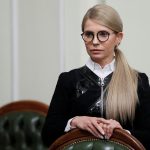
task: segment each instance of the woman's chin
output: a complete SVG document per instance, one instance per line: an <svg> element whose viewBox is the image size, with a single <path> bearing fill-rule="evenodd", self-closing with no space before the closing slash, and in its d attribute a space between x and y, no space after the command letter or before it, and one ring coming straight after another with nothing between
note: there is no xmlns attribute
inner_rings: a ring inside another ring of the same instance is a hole
<svg viewBox="0 0 150 150"><path fill-rule="evenodd" d="M98 61L104 59L104 56L96 55L92 55L91 58L92 60L97 62Z"/></svg>

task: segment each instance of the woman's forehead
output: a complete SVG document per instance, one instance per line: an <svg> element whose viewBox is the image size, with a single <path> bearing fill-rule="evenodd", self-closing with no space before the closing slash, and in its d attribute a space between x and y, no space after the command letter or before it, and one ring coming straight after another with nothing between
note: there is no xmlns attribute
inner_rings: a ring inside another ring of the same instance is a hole
<svg viewBox="0 0 150 150"><path fill-rule="evenodd" d="M103 30L112 31L112 30L104 25L99 21L99 22L94 20L88 19L85 23L84 27L84 31L87 30Z"/></svg>

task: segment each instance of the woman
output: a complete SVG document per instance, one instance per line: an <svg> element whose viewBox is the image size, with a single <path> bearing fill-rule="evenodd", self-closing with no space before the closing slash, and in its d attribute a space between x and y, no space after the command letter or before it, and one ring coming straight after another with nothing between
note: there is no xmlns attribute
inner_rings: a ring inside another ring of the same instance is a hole
<svg viewBox="0 0 150 150"><path fill-rule="evenodd" d="M78 128L88 131L97 137L109 139L111 136L115 128L121 128L126 130L139 139L147 149L150 149L149 141L150 137L150 88L148 78L145 73L141 73L131 68L128 64L122 52L118 48L119 45L123 37L123 26L122 21L118 13L110 6L103 4L98 4L88 10L83 19L82 28L83 33L81 35L84 41L87 52L90 57L86 65L80 68L72 70L69 72L65 72L60 74L52 100L49 109L42 134L43 140L49 146L57 137L74 128Z"/></svg>

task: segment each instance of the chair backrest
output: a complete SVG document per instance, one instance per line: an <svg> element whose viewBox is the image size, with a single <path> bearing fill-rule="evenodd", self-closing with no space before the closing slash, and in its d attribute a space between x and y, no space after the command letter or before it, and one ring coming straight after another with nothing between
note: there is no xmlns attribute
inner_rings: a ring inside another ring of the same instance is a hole
<svg viewBox="0 0 150 150"><path fill-rule="evenodd" d="M19 101L15 101L5 105L0 108L0 150L47 150L48 148L43 144L41 136L41 132L44 122L48 109L48 105L45 104L36 100L21 100Z"/></svg>
<svg viewBox="0 0 150 150"><path fill-rule="evenodd" d="M115 130L112 136L109 140L102 140L98 138L95 137L86 131L81 130L77 129L74 129L72 130L59 138L50 146L49 150L145 150L144 146L134 137L130 134L128 133L124 130L119 129L115 129Z"/></svg>

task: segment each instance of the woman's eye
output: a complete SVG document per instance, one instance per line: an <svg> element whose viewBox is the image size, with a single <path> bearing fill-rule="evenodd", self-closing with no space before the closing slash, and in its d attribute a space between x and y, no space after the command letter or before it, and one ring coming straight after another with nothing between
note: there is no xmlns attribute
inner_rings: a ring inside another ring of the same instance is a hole
<svg viewBox="0 0 150 150"><path fill-rule="evenodd" d="M110 34L106 31L99 31L98 34L100 36L106 37Z"/></svg>
<svg viewBox="0 0 150 150"><path fill-rule="evenodd" d="M93 37L93 33L91 32L87 32L86 31L85 36L89 37Z"/></svg>

